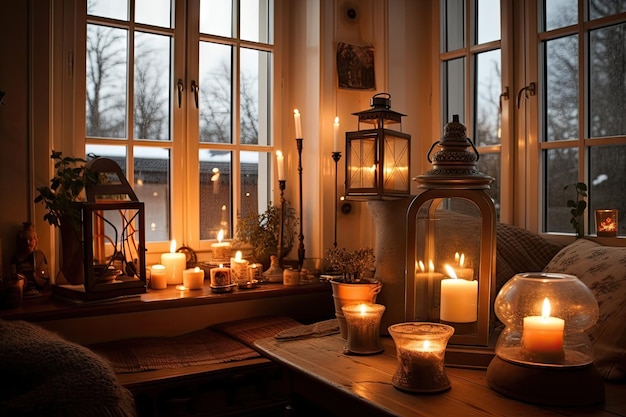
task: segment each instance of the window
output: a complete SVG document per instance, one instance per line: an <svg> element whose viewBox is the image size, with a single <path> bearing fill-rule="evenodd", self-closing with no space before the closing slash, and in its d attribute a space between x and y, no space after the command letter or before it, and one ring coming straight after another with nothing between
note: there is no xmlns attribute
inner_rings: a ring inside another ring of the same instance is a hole
<svg viewBox="0 0 626 417"><path fill-rule="evenodd" d="M539 147L541 156L542 228L545 232L573 232L566 200L576 198L576 191L571 187L564 191L564 186L584 181L588 187L588 206L585 230L587 234L595 234L595 209L618 209L622 216L626 211L626 172L624 165L626 158L626 54L626 2L614 0L560 1L545 0L539 3L538 15L539 28L536 42L539 86ZM626 221L620 221L619 234L626 234Z"/></svg>
<svg viewBox="0 0 626 417"><path fill-rule="evenodd" d="M146 206L146 242L161 242L173 239L199 249L208 247L206 241L216 239L221 229L225 238L233 238L237 216L265 210L270 199L272 140L272 117L274 52L272 0L88 0L85 12L85 102L78 104L77 114L85 114L85 152L114 159L122 168L139 198Z"/></svg>

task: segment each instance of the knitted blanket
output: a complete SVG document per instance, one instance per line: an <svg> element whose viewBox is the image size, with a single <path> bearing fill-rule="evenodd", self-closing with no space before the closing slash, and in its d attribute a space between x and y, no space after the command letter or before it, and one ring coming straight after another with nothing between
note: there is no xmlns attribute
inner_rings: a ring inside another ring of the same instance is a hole
<svg viewBox="0 0 626 417"><path fill-rule="evenodd" d="M24 321L8 321L0 320L0 416L53 416L76 417L80 416L99 417L131 417L136 415L133 398L130 392L119 384L113 371L106 361L85 347L70 342L40 327Z"/></svg>

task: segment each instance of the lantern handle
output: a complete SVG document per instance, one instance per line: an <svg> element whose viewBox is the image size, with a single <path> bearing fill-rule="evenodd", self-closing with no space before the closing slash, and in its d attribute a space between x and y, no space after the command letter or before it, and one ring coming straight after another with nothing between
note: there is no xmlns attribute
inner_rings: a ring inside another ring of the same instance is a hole
<svg viewBox="0 0 626 417"><path fill-rule="evenodd" d="M435 146L439 144L440 142L441 141L437 140L431 146L427 154L427 159L429 163L432 163L432 159L431 159L430 155Z"/></svg>
<svg viewBox="0 0 626 417"><path fill-rule="evenodd" d="M476 155L476 161L478 161L480 157L479 153L477 149L471 140L469 138L467 139L470 144Z"/></svg>

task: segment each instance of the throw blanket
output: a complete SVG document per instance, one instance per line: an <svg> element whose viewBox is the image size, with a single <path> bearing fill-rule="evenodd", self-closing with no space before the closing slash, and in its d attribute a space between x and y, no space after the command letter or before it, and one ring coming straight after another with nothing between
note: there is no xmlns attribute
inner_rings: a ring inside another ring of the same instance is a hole
<svg viewBox="0 0 626 417"><path fill-rule="evenodd" d="M107 362L85 347L67 341L55 334L35 325L22 321L8 321L0 320L0 416L51 416L128 417L136 415L132 394L118 383L115 374Z"/></svg>

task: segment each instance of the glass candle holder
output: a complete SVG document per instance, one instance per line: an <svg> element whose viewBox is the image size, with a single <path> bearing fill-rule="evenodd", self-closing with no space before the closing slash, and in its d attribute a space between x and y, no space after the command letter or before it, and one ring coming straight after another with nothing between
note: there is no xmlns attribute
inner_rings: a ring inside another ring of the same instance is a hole
<svg viewBox="0 0 626 417"><path fill-rule="evenodd" d="M380 341L380 322L385 309L385 305L366 303L358 303L341 307L347 323L347 345L344 350L344 353L366 355L379 353L384 350Z"/></svg>
<svg viewBox="0 0 626 417"><path fill-rule="evenodd" d="M421 322L409 322L392 325L387 329L395 342L397 355L397 366L391 382L395 388L405 391L419 393L434 393L446 391L452 386L446 374L444 363L445 352L448 341L454 332L454 328L445 324Z"/></svg>
<svg viewBox="0 0 626 417"><path fill-rule="evenodd" d="M503 286L496 298L494 307L495 313L506 327L499 337L496 346L496 355L504 360L524 364L539 364L543 366L570 367L591 364L593 359L591 344L585 331L595 324L599 315L598 304L590 289L574 275L551 273L525 273L516 275Z"/></svg>
<svg viewBox="0 0 626 417"><path fill-rule="evenodd" d="M602 237L616 237L618 229L618 210L614 209L607 209L603 210L595 210L596 226L597 236Z"/></svg>

